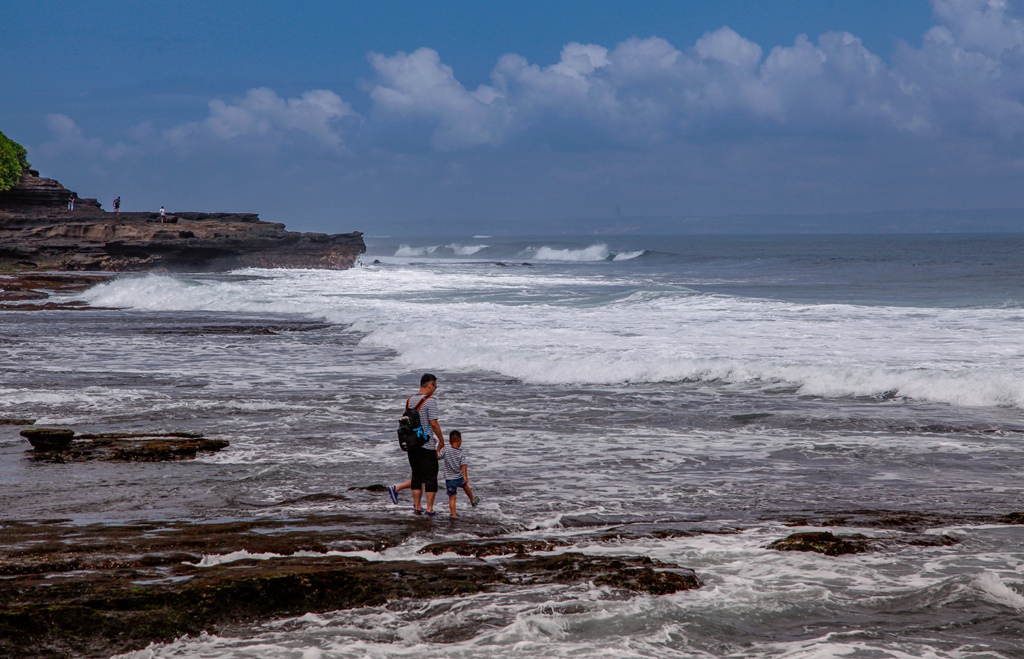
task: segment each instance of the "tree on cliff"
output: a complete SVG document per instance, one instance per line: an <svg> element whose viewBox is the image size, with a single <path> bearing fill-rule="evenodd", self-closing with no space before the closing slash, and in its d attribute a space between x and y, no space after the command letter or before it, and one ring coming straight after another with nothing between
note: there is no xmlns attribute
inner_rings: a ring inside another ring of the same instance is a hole
<svg viewBox="0 0 1024 659"><path fill-rule="evenodd" d="M29 164L26 159L27 153L23 146L9 139L0 131L0 192L8 190L19 184L21 180L23 170L28 168Z"/></svg>

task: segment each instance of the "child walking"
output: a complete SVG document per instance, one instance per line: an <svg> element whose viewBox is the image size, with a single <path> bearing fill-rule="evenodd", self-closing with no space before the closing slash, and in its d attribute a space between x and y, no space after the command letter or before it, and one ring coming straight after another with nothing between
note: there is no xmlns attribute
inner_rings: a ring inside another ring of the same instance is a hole
<svg viewBox="0 0 1024 659"><path fill-rule="evenodd" d="M474 496L469 485L468 464L464 451L461 449L462 441L461 431L454 430L449 433L449 445L438 448L438 460L443 460L446 491L449 497L449 505L451 516L457 517L456 502L458 489L462 488L470 498L472 507L478 507L480 500L480 496Z"/></svg>

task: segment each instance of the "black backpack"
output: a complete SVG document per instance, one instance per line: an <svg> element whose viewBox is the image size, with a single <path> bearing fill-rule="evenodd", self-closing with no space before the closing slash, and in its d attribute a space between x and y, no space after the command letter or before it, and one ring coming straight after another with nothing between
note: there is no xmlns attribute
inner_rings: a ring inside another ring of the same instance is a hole
<svg viewBox="0 0 1024 659"><path fill-rule="evenodd" d="M421 448L426 442L430 435L424 436L419 410L431 396L426 396L413 407L409 405L411 398L407 402L404 413L399 420L399 426L397 431L399 444L403 451Z"/></svg>

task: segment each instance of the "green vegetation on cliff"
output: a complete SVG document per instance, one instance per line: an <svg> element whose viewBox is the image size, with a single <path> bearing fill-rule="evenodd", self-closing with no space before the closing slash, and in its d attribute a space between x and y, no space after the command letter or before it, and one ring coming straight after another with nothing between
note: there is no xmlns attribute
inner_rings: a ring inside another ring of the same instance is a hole
<svg viewBox="0 0 1024 659"><path fill-rule="evenodd" d="M23 169L27 168L29 165L26 159L27 153L23 146L9 139L0 131L0 192L11 189L21 181Z"/></svg>

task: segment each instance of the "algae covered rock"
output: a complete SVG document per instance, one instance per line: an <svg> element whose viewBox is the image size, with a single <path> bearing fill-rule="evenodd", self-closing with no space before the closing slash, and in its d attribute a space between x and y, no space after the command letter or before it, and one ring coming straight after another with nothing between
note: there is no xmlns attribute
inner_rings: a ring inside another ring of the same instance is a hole
<svg viewBox="0 0 1024 659"><path fill-rule="evenodd" d="M36 451L57 451L66 449L70 447L76 433L70 429L46 428L32 428L23 430L19 433L28 440Z"/></svg>
<svg viewBox="0 0 1024 659"><path fill-rule="evenodd" d="M835 556L867 552L870 548L870 540L866 537L861 535L839 536L827 532L807 532L795 533L771 543L767 548L782 551L792 551L815 552L830 556Z"/></svg>

